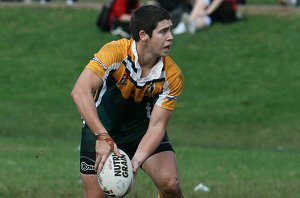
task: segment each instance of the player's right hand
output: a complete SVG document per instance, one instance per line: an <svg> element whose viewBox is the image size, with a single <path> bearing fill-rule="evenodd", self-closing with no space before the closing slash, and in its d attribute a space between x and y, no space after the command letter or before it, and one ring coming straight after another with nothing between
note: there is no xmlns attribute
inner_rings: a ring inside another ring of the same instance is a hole
<svg viewBox="0 0 300 198"><path fill-rule="evenodd" d="M101 172L102 168L103 168L104 164L111 152L114 152L118 157L122 156L119 151L116 144L115 143L111 137L107 134L105 134L106 138L97 138L96 143L96 149L95 147L96 153L95 169L97 172Z"/></svg>
<svg viewBox="0 0 300 198"><path fill-rule="evenodd" d="M95 168L96 172L101 172L105 162L112 151L110 146L106 141L102 140L96 140L96 147L95 145L96 155Z"/></svg>

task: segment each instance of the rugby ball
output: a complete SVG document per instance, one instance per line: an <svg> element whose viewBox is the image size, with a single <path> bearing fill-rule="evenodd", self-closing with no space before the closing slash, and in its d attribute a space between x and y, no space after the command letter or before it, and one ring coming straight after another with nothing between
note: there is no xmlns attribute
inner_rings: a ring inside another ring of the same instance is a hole
<svg viewBox="0 0 300 198"><path fill-rule="evenodd" d="M119 149L119 153L123 156L119 157L113 152L110 154L103 167L102 171L97 173L97 179L100 186L100 187L105 194L110 197L122 197L128 193L131 189L133 185L133 181L134 179L131 161L125 152Z"/></svg>

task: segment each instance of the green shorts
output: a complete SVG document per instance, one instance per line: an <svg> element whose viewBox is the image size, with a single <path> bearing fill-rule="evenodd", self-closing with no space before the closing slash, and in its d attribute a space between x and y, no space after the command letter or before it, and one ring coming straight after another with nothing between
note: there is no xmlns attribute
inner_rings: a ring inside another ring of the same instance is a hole
<svg viewBox="0 0 300 198"><path fill-rule="evenodd" d="M94 165L96 157L95 147L96 139L94 135L88 128L89 127L84 127L82 131L82 135L80 151L80 172L84 174L97 174L94 170ZM119 149L123 150L129 157L131 160L134 155L140 142L143 137L144 134L140 135L134 135L130 134L132 135L122 135L118 136L114 135L111 135L117 145ZM160 152L167 151L171 151L175 152L170 142L166 131L164 138L158 147L153 153L152 155L153 155Z"/></svg>

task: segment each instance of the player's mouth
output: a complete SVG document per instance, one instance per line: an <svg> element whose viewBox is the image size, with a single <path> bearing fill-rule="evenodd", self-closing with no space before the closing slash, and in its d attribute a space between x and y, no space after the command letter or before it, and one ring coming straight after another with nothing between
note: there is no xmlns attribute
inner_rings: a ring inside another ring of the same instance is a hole
<svg viewBox="0 0 300 198"><path fill-rule="evenodd" d="M171 45L168 45L164 47L165 52L166 51L170 51L171 47Z"/></svg>

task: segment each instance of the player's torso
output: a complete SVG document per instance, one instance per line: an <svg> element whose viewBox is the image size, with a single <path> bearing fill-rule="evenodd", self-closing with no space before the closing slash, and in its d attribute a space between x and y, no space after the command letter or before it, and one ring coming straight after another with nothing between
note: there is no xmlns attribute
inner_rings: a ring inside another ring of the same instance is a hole
<svg viewBox="0 0 300 198"><path fill-rule="evenodd" d="M180 93L181 81L181 71L170 57L159 58L157 62L148 73L146 77L141 77L143 72L142 67L139 63L138 59L138 55L135 42L132 40L120 39L122 40L115 41L103 46L86 67L92 70L103 82L102 86L98 89L95 95L95 101L99 117L107 130L115 131L128 131L135 129L147 128L152 110L154 104L166 109L173 110L176 103L176 96Z"/></svg>
<svg viewBox="0 0 300 198"><path fill-rule="evenodd" d="M163 87L165 80L164 72L162 71L160 78L146 80L148 78L140 79L139 74L134 65L130 57L121 63L117 70L110 72L103 85L97 94L96 101L97 109L101 120L108 130L128 131L138 129L143 130L147 128L151 112L155 102L159 95L163 91Z"/></svg>

